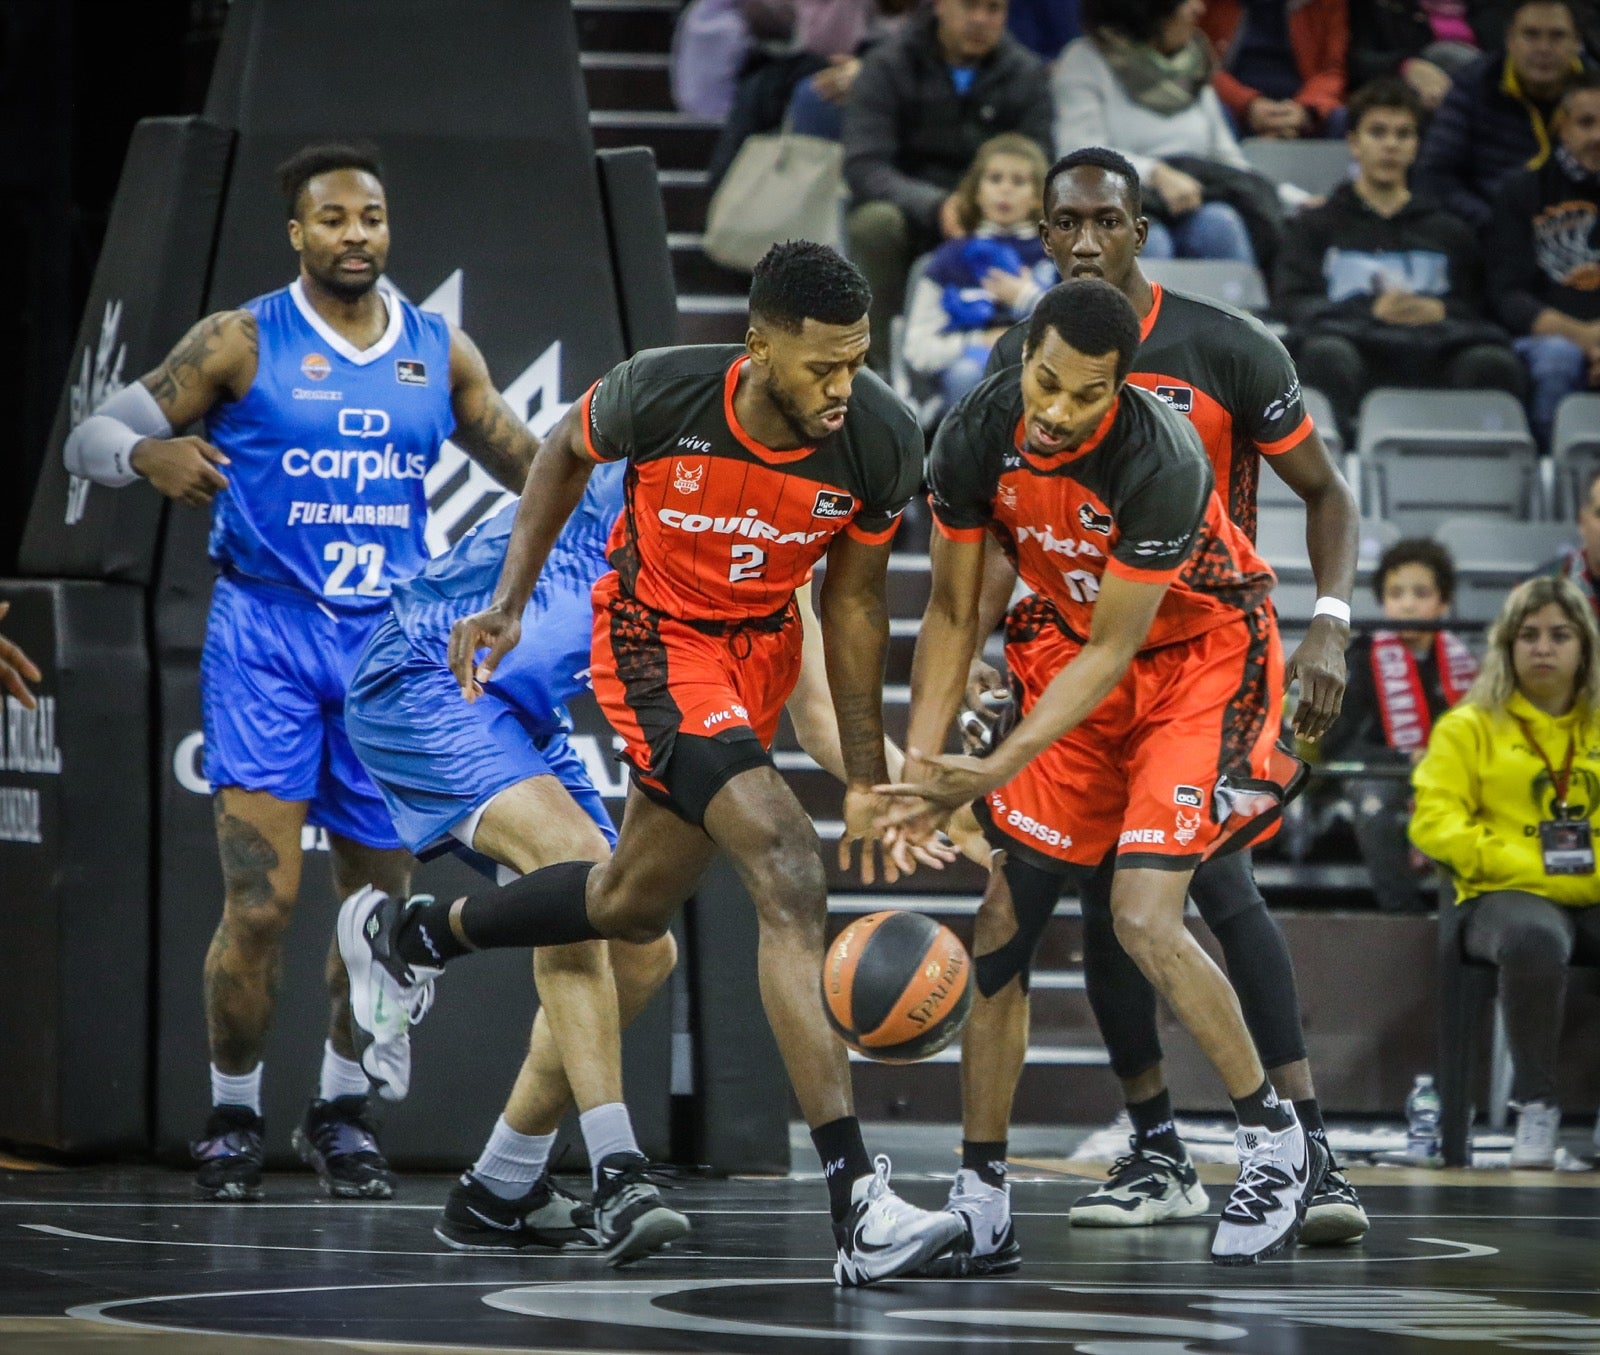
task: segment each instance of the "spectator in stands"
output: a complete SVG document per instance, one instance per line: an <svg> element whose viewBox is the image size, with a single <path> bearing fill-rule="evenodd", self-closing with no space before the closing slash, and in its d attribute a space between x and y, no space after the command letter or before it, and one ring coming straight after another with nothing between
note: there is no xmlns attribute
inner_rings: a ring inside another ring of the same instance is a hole
<svg viewBox="0 0 1600 1355"><path fill-rule="evenodd" d="M1577 516L1579 544L1554 561L1542 567L1538 574L1565 577L1573 583L1588 601L1598 623L1600 623L1600 467L1588 476Z"/></svg>
<svg viewBox="0 0 1600 1355"><path fill-rule="evenodd" d="M1596 877L1593 824L1600 811L1600 633L1580 591L1568 579L1536 578L1513 589L1490 633L1482 672L1461 706L1438 719L1425 756L1413 772L1416 804L1410 840L1449 872L1454 881L1464 954L1499 968L1499 991L1514 1068L1512 1092L1519 1111L1511 1167L1553 1167L1561 1122L1556 1096L1557 1053L1569 963L1600 963L1600 877Z"/></svg>
<svg viewBox="0 0 1600 1355"><path fill-rule="evenodd" d="M1322 761L1358 761L1370 767L1397 769L1415 765L1423 757L1434 721L1464 697L1478 671L1477 661L1464 641L1448 631L1431 628L1448 615L1455 591L1455 566L1448 549L1429 538L1396 542L1381 557L1372 585L1386 619L1396 623L1426 623L1430 628L1374 632L1356 637L1347 654L1348 683L1340 713L1317 747ZM1432 885L1415 861L1407 837L1412 792L1408 779L1393 775L1350 779L1344 784L1342 797L1351 805L1355 834L1380 910L1394 913L1426 911L1427 905L1419 891Z"/></svg>
<svg viewBox="0 0 1600 1355"><path fill-rule="evenodd" d="M1082 0L1085 36L1069 44L1056 66L1054 84L1057 111L1056 142L1062 155L1090 145L1113 148L1134 164L1143 184L1149 231L1143 254L1146 259L1178 257L1259 261L1267 269L1282 226L1282 209L1301 206L1310 195L1288 185L1276 189L1249 168L1211 83L1215 62L1210 43L1197 27L1202 0Z"/></svg>
<svg viewBox="0 0 1600 1355"><path fill-rule="evenodd" d="M844 106L860 68L862 54L896 31L914 0L781 0L740 0L754 5L769 26L776 21L775 9L786 9L789 21L779 41L774 35L753 49L741 69L730 107L713 116L725 119L708 167L708 185L716 189L748 136L775 130L786 121L794 132L840 140Z"/></svg>
<svg viewBox="0 0 1600 1355"><path fill-rule="evenodd" d="M957 190L959 218L966 236L946 242L933 252L909 299L903 357L911 371L938 379L944 409L982 380L991 347L1005 329L1028 316L1041 293L1059 280L1037 228L1043 208L1042 195L1048 163L1034 141L1010 132L985 142Z"/></svg>
<svg viewBox="0 0 1600 1355"><path fill-rule="evenodd" d="M1489 53L1462 70L1430 124L1418 160L1416 185L1475 228L1488 224L1495 190L1512 172L1542 165L1551 152L1550 121L1567 87L1581 71L1581 44L1571 0L1523 0L1514 7L1504 35L1504 49Z"/></svg>
<svg viewBox="0 0 1600 1355"><path fill-rule="evenodd" d="M1222 58L1212 83L1240 132L1282 140L1342 132L1340 111L1345 95L1348 30L1346 0L1206 0L1201 25Z"/></svg>
<svg viewBox="0 0 1600 1355"><path fill-rule="evenodd" d="M1350 36L1347 65L1351 87L1358 88L1382 77L1399 76L1416 92L1424 108L1430 112L1438 108L1448 94L1455 76L1482 54L1478 34L1498 32L1492 7L1483 0L1350 0Z"/></svg>
<svg viewBox="0 0 1600 1355"><path fill-rule="evenodd" d="M1326 203L1288 222L1274 280L1274 300L1292 327L1292 344L1302 381L1326 393L1349 439L1362 395L1372 384L1504 389L1521 399L1527 384L1522 365L1509 346L1509 336L1487 317L1481 257L1472 230L1436 203L1409 190L1406 176L1416 156L1422 109L1416 95L1403 81L1391 78L1363 88L1350 100L1348 142L1356 169L1355 179L1336 188Z"/></svg>
<svg viewBox="0 0 1600 1355"><path fill-rule="evenodd" d="M1600 242L1594 229L1600 208L1600 75L1585 71L1570 85L1555 119L1557 150L1537 169L1517 173L1504 183L1496 201L1487 241L1490 293L1501 320L1516 337L1513 345L1528 367L1532 385L1529 414L1537 437L1548 447L1557 407L1567 394L1600 385Z"/></svg>
<svg viewBox="0 0 1600 1355"><path fill-rule="evenodd" d="M872 286L870 365L882 373L888 365L890 321L903 307L906 276L913 259L943 241L964 235L957 211L956 187L983 143L1001 132L1016 131L1034 140L1049 159L1053 110L1045 65L1005 32L1006 0L935 0L930 11L914 14L900 34L876 46L865 58L846 104L843 135L846 179L853 203L846 223L850 252Z"/></svg>

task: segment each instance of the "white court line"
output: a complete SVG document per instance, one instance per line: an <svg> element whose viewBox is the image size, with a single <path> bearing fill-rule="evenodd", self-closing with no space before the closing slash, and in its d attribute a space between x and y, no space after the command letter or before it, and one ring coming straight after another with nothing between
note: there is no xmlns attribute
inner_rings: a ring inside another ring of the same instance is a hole
<svg viewBox="0 0 1600 1355"><path fill-rule="evenodd" d="M598 1258L599 1252L539 1252L489 1253L394 1250L282 1244L185 1241L156 1238L127 1238L87 1233L46 1224L20 1224L22 1229L65 1238L124 1245L297 1252L322 1255L455 1256L503 1260L524 1257L564 1261ZM1376 1256L1366 1253L1330 1256L1290 1256L1264 1261L1259 1265L1303 1264L1388 1264L1469 1259L1499 1254L1499 1248L1447 1239L1418 1237L1407 1241L1460 1248L1458 1253L1423 1256ZM1050 1260L1029 1262L1033 1268L1077 1269L1095 1267L1215 1266L1208 1255L1197 1259L1163 1259L1124 1258L1103 1260ZM824 1264L835 1259L831 1254L823 1257L739 1255L733 1256L702 1253L665 1253L658 1259L679 1261L776 1264L790 1262Z"/></svg>

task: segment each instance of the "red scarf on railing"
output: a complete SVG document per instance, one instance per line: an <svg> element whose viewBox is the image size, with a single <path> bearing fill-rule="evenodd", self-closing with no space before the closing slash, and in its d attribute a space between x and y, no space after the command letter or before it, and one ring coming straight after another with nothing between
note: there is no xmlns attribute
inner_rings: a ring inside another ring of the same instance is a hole
<svg viewBox="0 0 1600 1355"><path fill-rule="evenodd" d="M1378 631L1372 635L1371 663L1387 743L1398 751L1409 752L1427 745L1432 719L1415 657L1396 632ZM1449 632L1439 631L1435 640L1435 658L1447 704L1453 706L1463 697L1478 673L1478 661L1464 642Z"/></svg>

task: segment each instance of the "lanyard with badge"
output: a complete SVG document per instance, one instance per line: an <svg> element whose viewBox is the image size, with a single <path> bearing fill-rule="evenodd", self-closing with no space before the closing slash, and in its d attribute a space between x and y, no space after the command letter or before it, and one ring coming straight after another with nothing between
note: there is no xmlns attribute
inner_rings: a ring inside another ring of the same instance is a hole
<svg viewBox="0 0 1600 1355"><path fill-rule="evenodd" d="M1551 760L1526 723L1518 717L1518 723L1529 744L1538 754L1550 776L1555 793L1554 810L1556 818L1540 821L1538 828L1544 872L1549 876L1595 874L1596 866L1591 823L1587 818L1570 819L1567 798L1576 745L1576 735L1570 736L1563 768L1558 776Z"/></svg>

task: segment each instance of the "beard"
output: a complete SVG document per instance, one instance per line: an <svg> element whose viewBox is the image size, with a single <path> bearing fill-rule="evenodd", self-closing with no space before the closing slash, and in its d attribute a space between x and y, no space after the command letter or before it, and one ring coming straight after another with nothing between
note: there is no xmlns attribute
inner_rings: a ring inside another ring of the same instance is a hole
<svg viewBox="0 0 1600 1355"><path fill-rule="evenodd" d="M764 394L802 444L814 442L819 438L808 426L808 417L795 401L773 381L769 379L764 386Z"/></svg>
<svg viewBox="0 0 1600 1355"><path fill-rule="evenodd" d="M327 291L346 303L359 301L374 289L381 274L381 260L368 256L372 267L370 273L361 278L352 278L339 272L336 260L334 266L314 274L317 282Z"/></svg>

